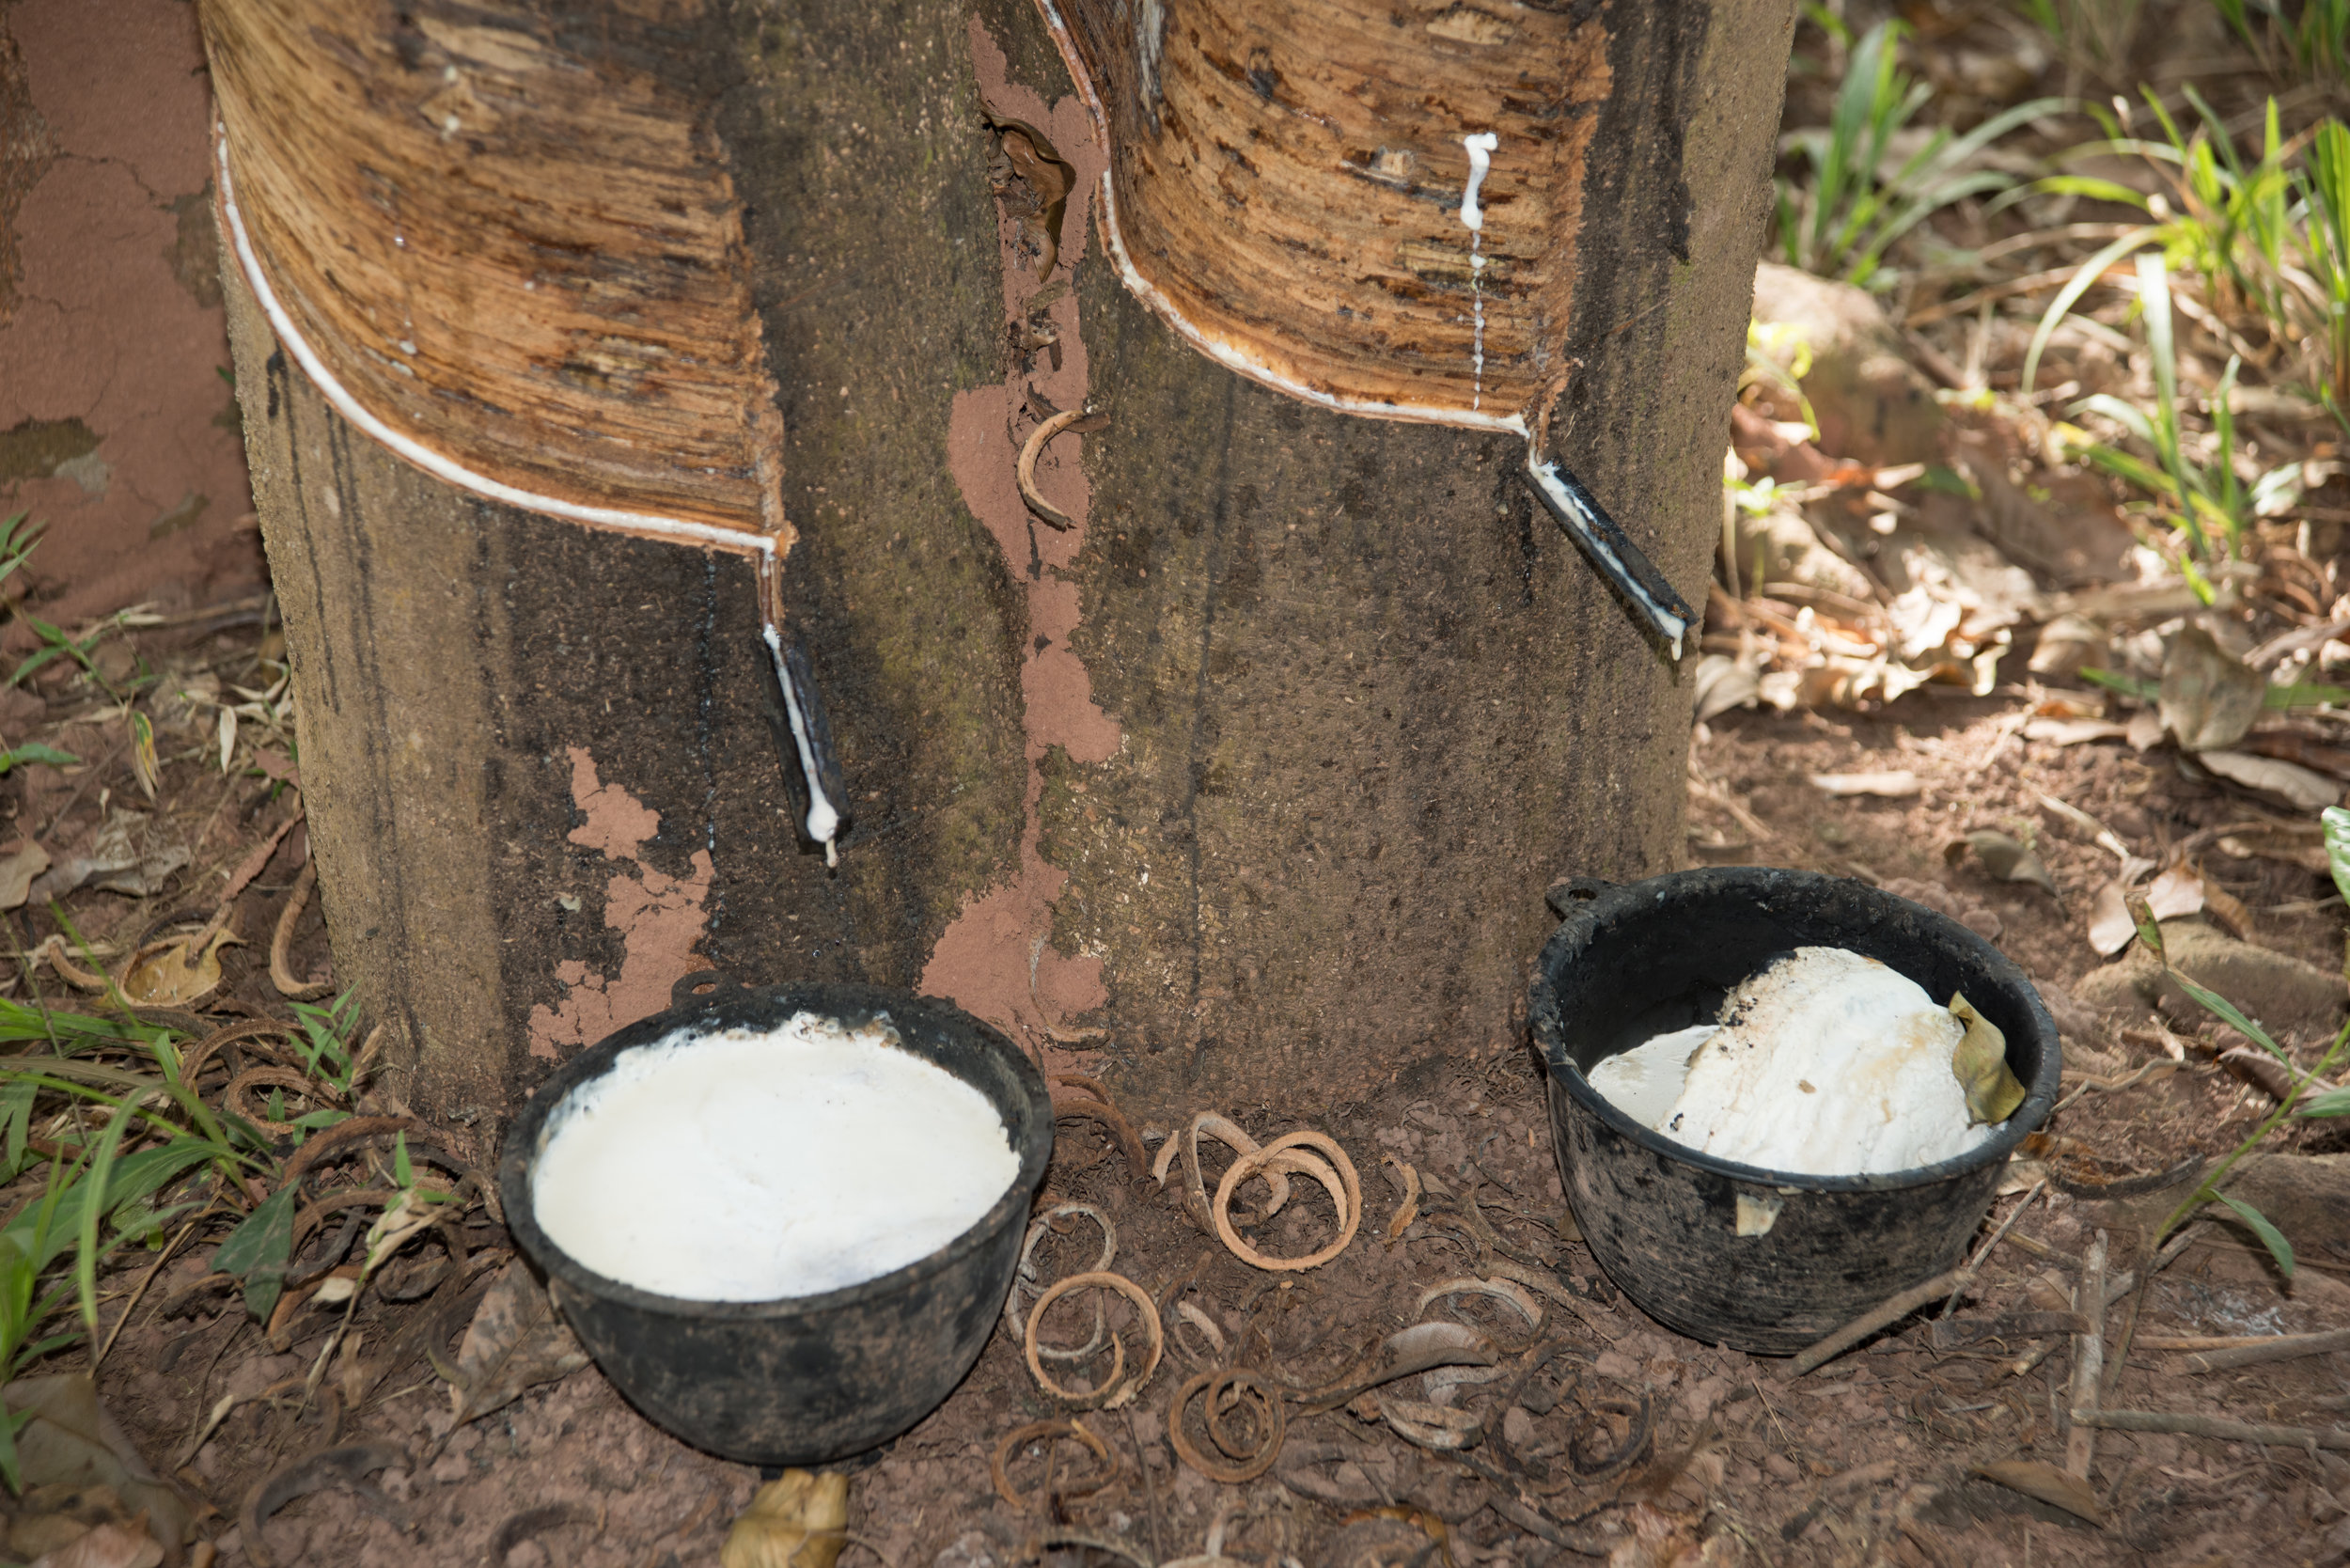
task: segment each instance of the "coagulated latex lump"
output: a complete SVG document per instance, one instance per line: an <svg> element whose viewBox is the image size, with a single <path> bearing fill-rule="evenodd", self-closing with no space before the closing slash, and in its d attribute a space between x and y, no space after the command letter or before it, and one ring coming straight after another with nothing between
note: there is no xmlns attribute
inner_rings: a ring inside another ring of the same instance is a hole
<svg viewBox="0 0 2350 1568"><path fill-rule="evenodd" d="M1701 1038L1695 1029L1660 1037L1596 1066L1591 1085L1627 1114L1680 1143L1727 1160L1773 1170L1819 1175L1888 1174L1953 1158L1992 1137L1997 1125L1973 1125L1952 1059L1966 1027L1948 1008L1884 964L1842 949L1801 948L1741 984L1725 1002L1719 1027Z"/></svg>

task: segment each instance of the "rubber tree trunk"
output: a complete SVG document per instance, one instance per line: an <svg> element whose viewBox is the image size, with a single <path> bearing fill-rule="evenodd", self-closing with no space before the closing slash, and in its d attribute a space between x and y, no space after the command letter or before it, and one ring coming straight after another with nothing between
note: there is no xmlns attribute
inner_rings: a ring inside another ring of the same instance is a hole
<svg viewBox="0 0 2350 1568"><path fill-rule="evenodd" d="M303 779L337 971L392 1027L389 1084L417 1108L496 1122L555 1059L666 1004L677 978L713 964L750 980L859 978L947 995L1063 1064L1104 1073L1144 1109L1336 1100L1516 1039L1525 968L1549 923L1543 892L1566 873L1638 877L1676 864L1690 691L1526 491L1518 437L1332 414L1246 380L1198 352L1122 287L1093 227L1104 149L1041 17L1017 0L604 8L568 35L518 2L502 26L426 0L397 21L413 33L341 51L382 107L521 39L665 84L644 102L700 107L686 142L733 205L706 234L757 321L719 359L766 390L679 492L717 517L760 489L746 451L779 439L783 615L828 706L851 817L836 870L797 831L807 806L744 555L592 528L438 478L367 437L328 400L229 259L232 331L259 510L295 665ZM1551 442L1694 601L1719 523L1718 470L1764 209L1791 7L1615 2L1582 8L1603 26L1608 91L1591 106L1564 384ZM592 459L636 508L663 486L649 435L616 458L546 459L523 422L479 416L492 454L557 489ZM207 27L225 97L239 62L297 0L208 0ZM1073 175L1049 275L1030 185L1006 177L1010 126ZM1107 423L1044 447L1037 484L1073 526L1046 526L1021 502L1014 463L1041 418L1089 405ZM466 424L463 387L415 397L415 421ZM448 179L465 183L464 138L499 126L466 104ZM605 379L619 423L659 389ZM448 341L498 326L459 301ZM547 450L583 438L545 416Z"/></svg>

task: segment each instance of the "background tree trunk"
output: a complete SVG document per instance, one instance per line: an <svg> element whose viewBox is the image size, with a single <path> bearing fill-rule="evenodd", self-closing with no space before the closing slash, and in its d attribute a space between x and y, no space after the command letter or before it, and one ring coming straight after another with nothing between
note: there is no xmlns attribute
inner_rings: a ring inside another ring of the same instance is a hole
<svg viewBox="0 0 2350 1568"><path fill-rule="evenodd" d="M1018 0L835 7L752 5L643 23L616 2L600 47L718 59L709 125L725 155L783 431L784 601L830 709L853 813L837 871L797 837L798 787L744 558L596 531L451 489L353 432L286 355L230 265L231 319L258 495L300 691L304 782L338 970L395 1028L393 1085L419 1108L498 1118L555 1058L665 1003L676 977L713 962L749 980L855 977L943 994L1069 1061L1101 1065L1146 1107L1357 1096L1420 1064L1508 1044L1548 884L1569 872L1637 877L1676 863L1689 692L1524 489L1517 438L1332 416L1250 384L1192 350L1122 290L1089 232L1090 187L1104 156L1038 15ZM1552 439L1693 601L1718 529L1720 456L1762 227L1792 7L1602 4L1613 85L1591 141L1567 355L1580 361ZM990 194L991 119L1027 125L1075 168L1053 290ZM1036 525L1013 489L1013 457L1042 412L1091 402L1109 424L1047 448L1041 487L1077 526ZM1009 325L1058 349L1008 348Z"/></svg>

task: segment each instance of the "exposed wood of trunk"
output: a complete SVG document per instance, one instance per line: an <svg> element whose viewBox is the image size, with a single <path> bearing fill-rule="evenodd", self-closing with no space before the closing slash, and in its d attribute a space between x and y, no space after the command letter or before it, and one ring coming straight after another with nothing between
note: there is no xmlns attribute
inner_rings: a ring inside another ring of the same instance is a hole
<svg viewBox="0 0 2350 1568"><path fill-rule="evenodd" d="M1623 19L1590 7L1551 8L1505 3L1394 6L1384 0L1198 0L1171 7L1113 0L1059 0L1059 13L1111 126L1116 238L1139 285L1177 328L1245 373L1342 408L1454 423L1512 420L1566 368L1577 239L1597 108L1612 91L1607 39ZM1465 221L1471 162L1464 138L1490 133L1497 142L1479 191L1480 231Z"/></svg>
<svg viewBox="0 0 2350 1568"><path fill-rule="evenodd" d="M351 412L381 420L380 438L413 444L409 455L641 529L668 519L760 536L782 527L773 460L778 435L749 297L737 197L705 122L710 95L703 64L680 47L675 8L653 0L619 0L549 24L470 8L421 5L400 12L328 0L224 0L202 8L237 215L278 308Z"/></svg>
<svg viewBox="0 0 2350 1568"><path fill-rule="evenodd" d="M1336 416L1249 383L1195 352L1119 285L1074 192L1058 247L1075 288L1026 272L987 198L988 117L1030 124L1089 180L1105 163L1040 18L1015 0L979 0L978 28L948 0L869 8L753 5L671 36L713 71L710 121L727 152L784 428L785 495L797 533L785 589L831 705L855 813L837 875L795 841L776 697L760 667L745 563L589 531L452 493L353 435L283 361L247 298L231 312L261 505L302 691L304 763L338 966L406 1031L400 1084L422 1105L498 1110L561 1052L661 1003L674 976L713 960L755 981L795 976L926 984L1052 1050L1096 1062L1147 1111L1195 1100L1323 1102L1505 1042L1555 876L1647 874L1676 860L1688 693L1523 490L1513 437ZM1676 582L1700 584L1717 519L1722 420L1737 368L1791 16L1785 7L1634 6L1602 6L1610 94L1596 105L1565 355L1580 361L1554 441ZM1053 443L1042 483L1075 528L1030 525L1010 487L1013 456L1043 411L1094 401L1109 428ZM1003 350L1006 326L1058 336L1062 367Z"/></svg>

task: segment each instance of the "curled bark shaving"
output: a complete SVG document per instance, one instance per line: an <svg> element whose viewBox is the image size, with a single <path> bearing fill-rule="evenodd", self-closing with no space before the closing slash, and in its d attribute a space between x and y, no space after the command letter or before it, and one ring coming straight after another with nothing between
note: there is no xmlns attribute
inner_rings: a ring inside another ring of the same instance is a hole
<svg viewBox="0 0 2350 1568"><path fill-rule="evenodd" d="M1198 1473L1219 1483L1237 1484L1251 1481L1272 1467L1279 1454L1286 1433L1286 1421L1280 1391L1260 1374L1243 1368L1200 1372L1182 1385L1169 1406L1167 1424L1169 1440L1179 1457ZM1200 1400L1204 1425L1212 1442L1224 1457L1212 1459L1196 1446L1185 1429L1184 1415L1195 1399ZM1242 1441L1230 1431L1224 1417L1246 1401L1255 1410L1256 1441Z"/></svg>
<svg viewBox="0 0 2350 1568"><path fill-rule="evenodd" d="M1141 1287L1120 1275L1105 1271L1091 1271L1065 1278L1044 1290L1029 1317L1025 1337L1025 1352L1027 1365L1040 1388L1052 1398L1074 1409L1117 1408L1131 1401L1147 1384L1162 1359L1165 1344L1163 1325L1154 1302ZM1134 1304L1147 1333L1147 1350L1140 1369L1128 1374L1123 1341L1116 1333L1111 1334L1113 1364L1100 1388L1089 1392L1073 1391L1055 1382L1042 1369L1037 1335L1046 1310L1058 1297L1084 1287L1115 1290Z"/></svg>
<svg viewBox="0 0 2350 1568"><path fill-rule="evenodd" d="M1016 1428L1001 1438L991 1454L990 1473L998 1495L1013 1509L1023 1511L1048 1506L1053 1499L1088 1497L1103 1492L1119 1479L1121 1466L1104 1442L1077 1419L1068 1419L1035 1421ZM1022 1446L1038 1441L1051 1442L1073 1440L1090 1450L1097 1463L1093 1471L1068 1482L1056 1482L1048 1476L1034 1494L1024 1494L1015 1487L1009 1474L1010 1460Z"/></svg>
<svg viewBox="0 0 2350 1568"><path fill-rule="evenodd" d="M1259 1151L1243 1154L1226 1170L1209 1209L1218 1235L1235 1255L1254 1266L1278 1272L1301 1272L1330 1262L1344 1251L1360 1227L1362 1201L1359 1182L1351 1161L1335 1140L1319 1132L1302 1131L1283 1136ZM1251 1175L1277 1170L1311 1176L1329 1192L1339 1217L1339 1235L1322 1249L1297 1258L1278 1259L1261 1253L1240 1239L1227 1212L1238 1184ZM1317 1149L1329 1156L1330 1165L1303 1150Z"/></svg>

